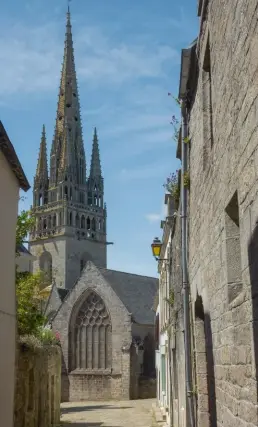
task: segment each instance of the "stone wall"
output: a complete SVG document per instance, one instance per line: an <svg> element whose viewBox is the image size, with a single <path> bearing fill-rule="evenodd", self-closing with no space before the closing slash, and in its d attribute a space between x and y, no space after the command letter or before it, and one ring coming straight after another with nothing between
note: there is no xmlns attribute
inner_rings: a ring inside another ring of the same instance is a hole
<svg viewBox="0 0 258 427"><path fill-rule="evenodd" d="M16 373L15 408L14 419L14 423L15 427L50 427L58 426L60 421L60 402L61 380L61 351L58 346L28 347L23 345L17 350Z"/></svg>
<svg viewBox="0 0 258 427"><path fill-rule="evenodd" d="M257 53L258 25L257 16L258 0L238 1L213 0L208 2L208 7L201 22L201 32L198 43L197 65L199 72L197 87L191 102L189 131L191 143L190 160L190 199L189 222L190 237L189 246L189 276L193 309L198 298L202 299L204 315L204 340L206 348L203 359L203 367L206 359L207 367L206 384L202 384L203 392L198 391L199 402L203 401L203 412L208 411L210 425L229 427L253 427L258 425L257 408L258 351L258 233L257 229L258 211L258 79L258 57ZM198 426L208 425L199 422Z"/></svg>
<svg viewBox="0 0 258 427"><path fill-rule="evenodd" d="M152 378L148 378L142 377L140 376L138 382L139 380L138 393L138 397L139 399L143 399L156 398L156 389L157 385L156 383L156 379Z"/></svg>

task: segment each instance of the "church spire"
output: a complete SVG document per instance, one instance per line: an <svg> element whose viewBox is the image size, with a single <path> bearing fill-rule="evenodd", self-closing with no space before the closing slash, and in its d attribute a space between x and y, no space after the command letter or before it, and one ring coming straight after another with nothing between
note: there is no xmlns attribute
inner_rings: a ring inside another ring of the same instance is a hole
<svg viewBox="0 0 258 427"><path fill-rule="evenodd" d="M46 136L45 129L45 125L43 125L41 140L39 152L38 161L35 178L35 181L47 182L48 180L48 176L47 155Z"/></svg>
<svg viewBox="0 0 258 427"><path fill-rule="evenodd" d="M35 176L34 181L34 187L33 191L34 199L34 206L40 206L47 203L48 199L48 187L49 183L48 176L47 153L46 140L45 125L43 125L42 133L39 152L37 167Z"/></svg>
<svg viewBox="0 0 258 427"><path fill-rule="evenodd" d="M98 142L97 131L96 126L94 129L94 133L92 151L91 163L90 172L90 178L94 179L95 178L99 178L102 176L101 173L101 168L99 150L99 146Z"/></svg>
<svg viewBox="0 0 258 427"><path fill-rule="evenodd" d="M69 7L68 7L66 23L66 31L64 52L58 101L56 122L54 138L51 150L51 173L50 180L53 185L57 183L61 175L61 171L65 168L70 168L73 174L72 181L75 184L85 184L86 176L86 163L83 143L79 100L76 75L75 66L72 33L71 19ZM69 165L63 163L69 159L61 154L67 151L74 154L70 160L73 163ZM81 171L83 167L83 174Z"/></svg>

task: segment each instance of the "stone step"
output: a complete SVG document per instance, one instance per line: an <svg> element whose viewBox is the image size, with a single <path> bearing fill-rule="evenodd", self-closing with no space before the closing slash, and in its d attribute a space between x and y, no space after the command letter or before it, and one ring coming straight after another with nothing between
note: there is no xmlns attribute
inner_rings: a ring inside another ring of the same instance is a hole
<svg viewBox="0 0 258 427"><path fill-rule="evenodd" d="M166 427L166 415L165 411L162 411L161 408L158 407L156 403L155 402L152 406L152 408L153 416L155 420L157 426L162 427Z"/></svg>

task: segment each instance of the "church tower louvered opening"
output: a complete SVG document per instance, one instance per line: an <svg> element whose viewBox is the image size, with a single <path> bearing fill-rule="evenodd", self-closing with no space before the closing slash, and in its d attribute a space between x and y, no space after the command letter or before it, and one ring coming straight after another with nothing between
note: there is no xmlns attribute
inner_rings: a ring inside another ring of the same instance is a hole
<svg viewBox="0 0 258 427"><path fill-rule="evenodd" d="M70 366L71 371L83 369L89 371L94 370L103 371L111 369L112 361L111 325L111 319L103 301L95 292L91 292L81 306L76 317L70 326L70 353L71 357Z"/></svg>
<svg viewBox="0 0 258 427"><path fill-rule="evenodd" d="M74 278L79 275L81 257L80 252L89 254L88 259L95 261L98 266L106 267L106 206L104 202L104 182L101 169L99 146L99 141L96 127L93 132L91 162L88 176L86 168L86 158L83 140L80 106L75 64L70 9L67 13L65 42L54 134L50 152L50 160L48 164L47 155L47 141L45 125L43 127L38 160L34 181L32 213L35 218L35 225L30 236L30 250L34 252L44 250L43 245L51 239L62 241L68 245L62 251L65 257L66 265L60 267L60 262L55 262L54 257L59 255L48 248L53 258L53 276L55 271L60 286L67 287L72 287ZM71 257L69 252L72 247L71 239L83 242L78 249L72 252L77 252L78 272L74 265L70 268L74 273L69 272L69 264Z"/></svg>

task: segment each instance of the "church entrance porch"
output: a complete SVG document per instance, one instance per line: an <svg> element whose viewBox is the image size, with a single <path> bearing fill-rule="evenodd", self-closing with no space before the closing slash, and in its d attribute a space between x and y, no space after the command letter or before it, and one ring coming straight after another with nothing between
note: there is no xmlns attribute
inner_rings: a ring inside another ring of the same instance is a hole
<svg viewBox="0 0 258 427"><path fill-rule="evenodd" d="M151 427L153 422L152 411L152 406L156 399L147 399L145 400L124 401L92 402L66 402L61 405L61 413L62 411L61 424L62 427L114 427Z"/></svg>

